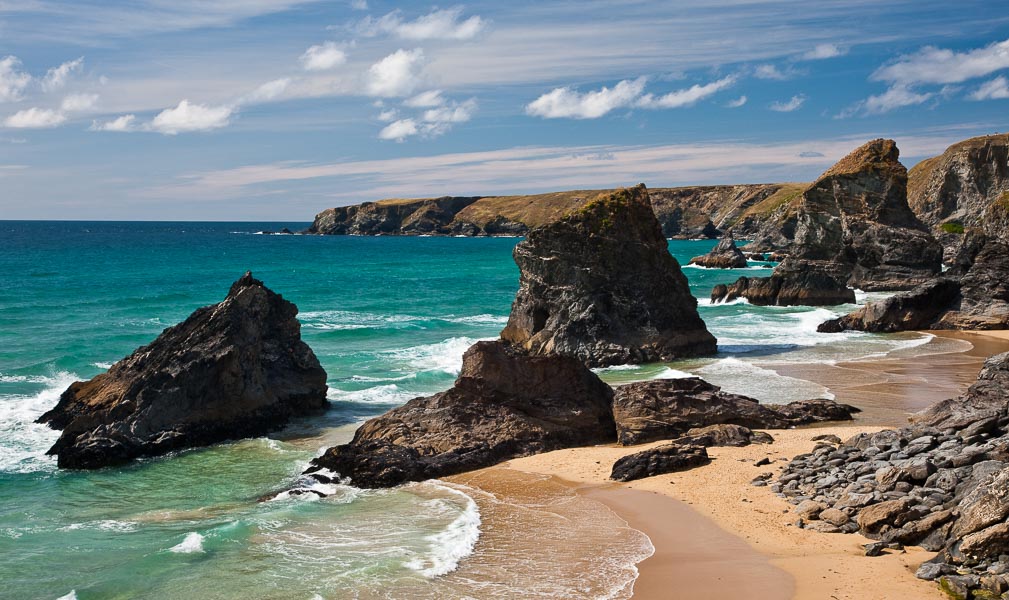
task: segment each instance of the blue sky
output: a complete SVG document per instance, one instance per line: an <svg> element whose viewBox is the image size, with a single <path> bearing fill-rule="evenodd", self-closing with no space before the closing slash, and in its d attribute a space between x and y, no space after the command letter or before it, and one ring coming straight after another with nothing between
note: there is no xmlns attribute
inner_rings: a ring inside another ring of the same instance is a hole
<svg viewBox="0 0 1009 600"><path fill-rule="evenodd" d="M908 166L959 139L1009 129L1009 11L992 1L817 1L712 0L703 2L611 0L483 2L444 5L353 0L162 0L104 1L0 0L0 219L308 220L325 207L390 197L519 193L646 183L653 186L810 180L853 148L872 137L895 137Z"/></svg>

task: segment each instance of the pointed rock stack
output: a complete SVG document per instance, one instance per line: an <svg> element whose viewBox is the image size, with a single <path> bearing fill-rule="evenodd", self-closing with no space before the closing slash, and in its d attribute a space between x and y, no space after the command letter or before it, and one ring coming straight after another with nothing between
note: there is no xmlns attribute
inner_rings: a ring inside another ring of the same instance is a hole
<svg viewBox="0 0 1009 600"><path fill-rule="evenodd" d="M125 463L133 459L233 439L260 436L285 424L290 417L317 412L326 406L326 374L311 349L301 339L296 306L264 286L248 272L233 285L222 303L198 309L182 323L165 330L156 340L113 365L108 371L86 382L75 382L63 393L57 406L43 415L38 421L64 431L49 453L57 455L60 468L94 468Z"/></svg>
<svg viewBox="0 0 1009 600"><path fill-rule="evenodd" d="M667 242L653 213L645 185L604 194L557 221L534 230L514 249L514 258L520 269L520 287L501 338L532 355L559 354L577 357L591 367L619 364L652 362L715 353L716 342L697 312L697 303L676 260L669 254Z"/></svg>
<svg viewBox="0 0 1009 600"><path fill-rule="evenodd" d="M735 243L732 233L729 232L719 240L718 244L707 254L690 259L689 264L710 268L731 269L746 268L748 264L745 256L738 248Z"/></svg>

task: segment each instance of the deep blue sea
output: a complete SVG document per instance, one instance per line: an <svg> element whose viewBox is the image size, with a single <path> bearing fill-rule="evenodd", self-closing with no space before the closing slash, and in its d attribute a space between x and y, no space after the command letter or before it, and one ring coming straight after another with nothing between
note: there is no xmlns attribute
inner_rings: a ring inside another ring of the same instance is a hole
<svg viewBox="0 0 1009 600"><path fill-rule="evenodd" d="M331 485L327 499L284 498L264 503L259 498L293 483L308 461L325 447L349 438L355 422L452 385L465 349L477 340L496 337L506 320L519 278L510 255L516 238L373 237L258 235L262 230L304 229L305 223L117 223L0 221L0 599L213 598L626 598L636 572L633 566L651 552L649 541L599 505L556 489L556 494L506 502L479 489L433 481L380 492ZM202 306L220 301L246 269L299 307L303 334L329 375L330 412L266 438L230 443L92 473L59 472L45 453L58 433L33 423L72 381L92 377ZM744 303L710 306L706 299L713 284L770 273L771 263L753 263L745 270L685 268L703 317L721 345L717 358L605 369L600 375L613 382L697 374L725 388L774 403L828 394L820 385L776 375L772 366L785 362L825 363L876 356L925 343L925 335L816 334L817 323L853 308L754 307ZM714 241L670 241L670 251L682 264L713 247ZM593 548L572 560L572 548Z"/></svg>

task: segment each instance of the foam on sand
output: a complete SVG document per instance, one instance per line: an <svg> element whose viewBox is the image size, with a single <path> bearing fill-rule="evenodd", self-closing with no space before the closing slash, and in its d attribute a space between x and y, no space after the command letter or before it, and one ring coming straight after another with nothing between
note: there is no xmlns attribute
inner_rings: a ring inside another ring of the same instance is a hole
<svg viewBox="0 0 1009 600"><path fill-rule="evenodd" d="M461 513L442 531L426 537L429 547L427 555L414 557L405 563L406 567L419 573L427 578L432 578L452 572L458 567L460 561L471 554L480 536L481 515L476 502L465 493L448 485L440 485L442 489L456 496L458 500L462 500ZM430 500L427 504L437 511L460 511L459 503L444 499L439 498Z"/></svg>

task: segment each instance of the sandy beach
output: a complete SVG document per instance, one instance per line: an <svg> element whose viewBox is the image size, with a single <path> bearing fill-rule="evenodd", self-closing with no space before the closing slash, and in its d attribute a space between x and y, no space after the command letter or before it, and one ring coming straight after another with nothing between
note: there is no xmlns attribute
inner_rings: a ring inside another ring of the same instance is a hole
<svg viewBox="0 0 1009 600"><path fill-rule="evenodd" d="M874 558L865 557L861 545L870 541L858 535L825 534L797 528L790 504L766 488L749 485L753 477L768 472L777 474L791 457L812 450L814 435L833 434L844 439L861 432L902 425L910 414L937 400L960 394L973 380L985 357L1009 349L1007 332L963 333L935 332L936 337L917 354L833 365L781 365L780 373L825 384L839 400L865 409L854 423L771 432L775 444L732 448L709 448L712 464L689 471L620 484L608 480L611 466L620 457L652 446L604 446L564 450L518 459L496 468L548 475L577 488L579 493L606 504L632 527L649 535L656 553L638 565L640 573L634 589L634 598L666 599L746 596L757 599L820 599L851 600L944 597L934 584L914 578L918 565L934 555L916 547ZM753 463L766 457L772 464L758 467Z"/></svg>

